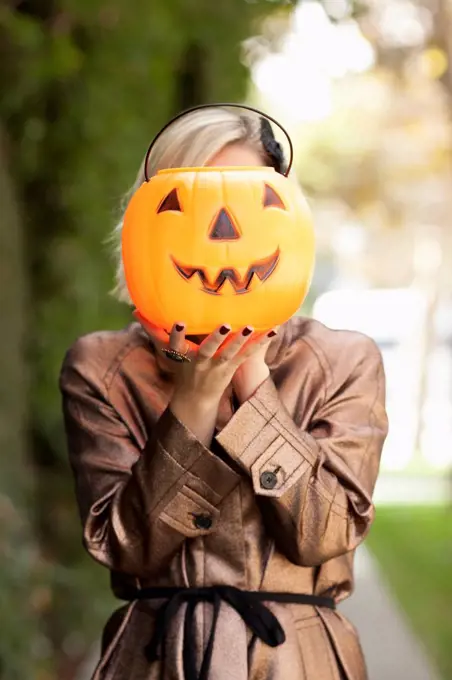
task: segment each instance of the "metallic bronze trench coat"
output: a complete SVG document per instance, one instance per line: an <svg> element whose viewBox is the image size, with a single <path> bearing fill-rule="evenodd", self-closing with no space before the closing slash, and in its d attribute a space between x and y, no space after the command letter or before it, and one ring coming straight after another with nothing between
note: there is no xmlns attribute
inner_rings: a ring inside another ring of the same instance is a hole
<svg viewBox="0 0 452 680"><path fill-rule="evenodd" d="M208 450L169 410L174 364L158 354L138 323L120 331L95 333L80 338L66 354L60 380L69 451L83 527L83 543L93 558L110 569L113 592L120 598L129 587L231 585L241 589L330 595L338 602L351 594L353 583L353 551L367 534L374 515L372 496L387 428L384 400L384 376L380 353L372 341L358 333L330 330L314 320L296 318L284 325L268 349L267 359L272 375L249 400L235 410L231 389L223 395L213 444ZM364 680L367 673L354 627L336 610L296 604L268 603L285 631L285 643L272 648L255 638L234 609L222 602L217 625L209 680ZM184 680L182 657L184 603L171 623L165 646L165 662L150 662L143 653L154 631L158 601L136 600L121 605L105 626L101 659L94 676L95 680ZM212 604L200 603L195 609L195 652L200 665L212 624ZM276 476L276 485L262 484L262 472Z"/></svg>

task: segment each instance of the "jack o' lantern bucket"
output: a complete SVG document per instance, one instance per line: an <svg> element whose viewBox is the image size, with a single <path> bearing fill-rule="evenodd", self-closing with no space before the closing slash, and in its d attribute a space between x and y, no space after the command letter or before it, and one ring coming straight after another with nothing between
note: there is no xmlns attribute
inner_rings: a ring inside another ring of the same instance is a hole
<svg viewBox="0 0 452 680"><path fill-rule="evenodd" d="M269 167L210 167L168 169L160 171L141 186L132 197L124 218L122 245L125 278L132 301L143 317L158 327L169 330L176 320L185 321L187 334L207 334L220 324L229 324L234 331L249 325L262 332L288 320L300 307L309 289L315 258L314 229L308 205L299 187L293 182Z"/></svg>

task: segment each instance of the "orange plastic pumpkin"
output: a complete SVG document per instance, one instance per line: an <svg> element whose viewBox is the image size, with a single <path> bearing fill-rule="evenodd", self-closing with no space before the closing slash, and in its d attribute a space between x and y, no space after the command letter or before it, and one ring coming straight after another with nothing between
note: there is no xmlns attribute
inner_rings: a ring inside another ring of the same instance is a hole
<svg viewBox="0 0 452 680"><path fill-rule="evenodd" d="M314 232L310 211L300 189L290 180L269 167L200 167L162 170L141 186L132 197L125 215L122 242L125 277L132 301L143 316L156 326L169 330L176 320L185 321L188 334L206 334L220 324L229 323L234 331L248 324L259 330L267 330L286 321L298 310L308 291L314 266Z"/></svg>

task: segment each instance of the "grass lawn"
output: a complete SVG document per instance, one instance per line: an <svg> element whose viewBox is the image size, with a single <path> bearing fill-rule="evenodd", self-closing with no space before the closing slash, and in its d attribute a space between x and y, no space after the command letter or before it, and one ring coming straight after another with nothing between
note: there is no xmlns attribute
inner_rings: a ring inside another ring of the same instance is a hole
<svg viewBox="0 0 452 680"><path fill-rule="evenodd" d="M377 507L376 519L366 543L379 562L381 572L407 615L417 636L423 641L426 648L445 680L452 680L452 508L438 507L384 507Z"/></svg>

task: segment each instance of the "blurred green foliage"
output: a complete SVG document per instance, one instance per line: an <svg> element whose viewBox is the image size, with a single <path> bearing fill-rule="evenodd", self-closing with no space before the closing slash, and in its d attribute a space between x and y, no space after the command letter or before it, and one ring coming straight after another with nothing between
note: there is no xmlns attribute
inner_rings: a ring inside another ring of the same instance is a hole
<svg viewBox="0 0 452 680"><path fill-rule="evenodd" d="M112 283L113 268L105 240L114 223L122 194L130 187L150 138L170 115L191 104L219 100L241 100L246 92L247 72L240 59L240 42L257 31L260 18L285 4L280 2L233 0L138 0L132 3L121 0L8 0L0 6L0 61L2 164L7 167L18 205L6 218L2 228L7 236L13 216L23 237L18 258L24 261L23 272L5 283L14 299L17 287L26 288L24 314L26 346L17 359L27 365L29 389L15 387L15 393L24 405L25 444L16 439L0 466L0 512L2 520L0 575L0 677L9 680L70 680L112 608L106 571L95 565L81 550L81 534L66 457L57 380L64 353L78 335L97 329L120 327L129 321L129 311L107 295ZM8 481L4 473L14 460L16 476Z"/></svg>

